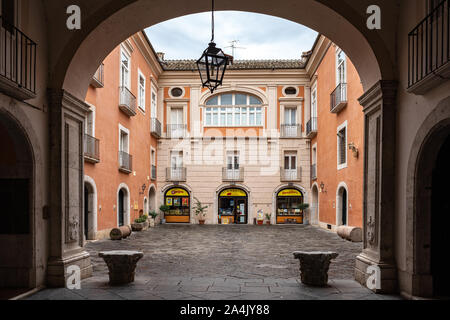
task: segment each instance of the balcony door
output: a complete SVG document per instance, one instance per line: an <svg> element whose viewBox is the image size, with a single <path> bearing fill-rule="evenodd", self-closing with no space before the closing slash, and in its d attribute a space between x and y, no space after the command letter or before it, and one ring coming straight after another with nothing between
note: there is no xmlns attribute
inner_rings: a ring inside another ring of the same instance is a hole
<svg viewBox="0 0 450 320"><path fill-rule="evenodd" d="M180 181L182 180L183 170L183 152L181 151L172 151L171 154L171 179Z"/></svg>
<svg viewBox="0 0 450 320"><path fill-rule="evenodd" d="M284 170L285 178L290 181L296 180L298 178L297 175L297 155L292 153L293 154L285 154L284 165Z"/></svg>
<svg viewBox="0 0 450 320"><path fill-rule="evenodd" d="M296 137L298 133L297 116L297 108L295 107L288 107L286 108L285 109L284 116L285 132L285 136L290 137Z"/></svg>
<svg viewBox="0 0 450 320"><path fill-rule="evenodd" d="M183 108L171 108L171 119L170 117L171 122L170 125L171 137L183 137L184 133L184 117Z"/></svg>
<svg viewBox="0 0 450 320"><path fill-rule="evenodd" d="M238 180L240 175L240 155L235 152L231 152L233 153L228 153L227 158L227 178L230 180Z"/></svg>

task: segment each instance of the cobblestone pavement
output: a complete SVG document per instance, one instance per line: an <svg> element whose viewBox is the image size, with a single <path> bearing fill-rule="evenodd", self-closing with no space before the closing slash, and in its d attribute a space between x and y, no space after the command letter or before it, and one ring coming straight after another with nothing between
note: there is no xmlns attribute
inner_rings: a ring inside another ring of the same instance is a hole
<svg viewBox="0 0 450 320"><path fill-rule="evenodd" d="M127 239L120 241L105 240L92 242L87 245L94 268L94 276L83 281L81 290L72 291L65 289L48 289L33 295L28 299L134 299L157 300L165 299L220 300L233 299L246 300L357 299L398 299L398 297L377 295L362 287L353 280L355 258L362 250L362 244L348 242L328 231L309 226L232 226L162 225L147 231L133 234ZM293 258L292 252L301 250L308 251L335 251L339 253L339 257L331 263L329 274L329 288L314 288L303 285L299 282L299 262ZM138 264L135 283L120 287L109 287L108 282L108 269L102 258L98 258L98 252L110 250L136 250L144 252L144 257Z"/></svg>

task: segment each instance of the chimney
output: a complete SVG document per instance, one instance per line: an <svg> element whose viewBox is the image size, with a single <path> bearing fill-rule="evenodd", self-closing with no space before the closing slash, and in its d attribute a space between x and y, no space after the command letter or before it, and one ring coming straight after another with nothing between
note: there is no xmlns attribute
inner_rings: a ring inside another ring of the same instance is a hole
<svg viewBox="0 0 450 320"><path fill-rule="evenodd" d="M160 61L164 61L165 53L163 52L157 52L156 54L158 58Z"/></svg>

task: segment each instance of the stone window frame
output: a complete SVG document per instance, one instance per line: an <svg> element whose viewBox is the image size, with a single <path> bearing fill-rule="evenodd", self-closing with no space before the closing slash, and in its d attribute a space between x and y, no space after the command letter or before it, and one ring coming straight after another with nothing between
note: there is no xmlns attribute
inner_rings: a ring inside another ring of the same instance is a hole
<svg viewBox="0 0 450 320"><path fill-rule="evenodd" d="M347 168L348 166L348 153L347 149L348 141L348 120L347 120L341 124L337 129L337 170L341 170ZM345 161L344 163L340 163L341 148L339 134L344 128L345 130Z"/></svg>

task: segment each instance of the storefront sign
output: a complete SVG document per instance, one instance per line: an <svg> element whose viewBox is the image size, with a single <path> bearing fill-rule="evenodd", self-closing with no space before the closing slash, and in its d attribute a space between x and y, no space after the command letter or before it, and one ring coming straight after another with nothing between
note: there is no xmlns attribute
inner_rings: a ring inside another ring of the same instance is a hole
<svg viewBox="0 0 450 320"><path fill-rule="evenodd" d="M304 195L301 192L295 189L287 189L283 190L278 193L278 197L301 197Z"/></svg>
<svg viewBox="0 0 450 320"><path fill-rule="evenodd" d="M183 189L179 188L171 188L173 189L169 189L166 193L166 196L181 197L188 197L189 195L187 191Z"/></svg>
<svg viewBox="0 0 450 320"><path fill-rule="evenodd" d="M226 189L220 193L220 197L247 197L247 195L243 190L237 189Z"/></svg>

